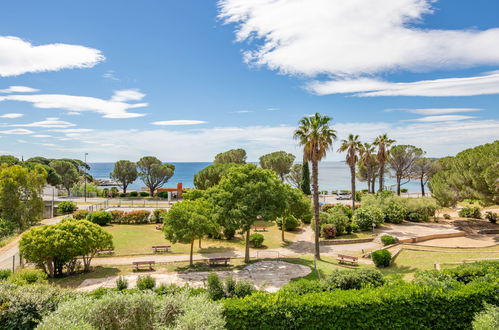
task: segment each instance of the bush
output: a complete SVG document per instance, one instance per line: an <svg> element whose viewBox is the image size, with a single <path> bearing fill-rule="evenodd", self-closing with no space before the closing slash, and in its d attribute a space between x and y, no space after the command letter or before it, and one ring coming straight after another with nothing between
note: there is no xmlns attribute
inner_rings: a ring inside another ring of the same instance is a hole
<svg viewBox="0 0 499 330"><path fill-rule="evenodd" d="M164 214L168 211L165 209L154 209L151 215L150 222L155 223L163 223L164 218Z"/></svg>
<svg viewBox="0 0 499 330"><path fill-rule="evenodd" d="M496 213L491 211L487 211L485 217L491 223L495 224L499 218L499 215Z"/></svg>
<svg viewBox="0 0 499 330"><path fill-rule="evenodd" d="M415 213L419 214L421 216L412 217L416 219L420 219L420 221L429 221L430 217L434 217L436 212L438 208L438 204L434 198L426 197L422 197L420 198L406 198L406 205L408 214Z"/></svg>
<svg viewBox="0 0 499 330"><path fill-rule="evenodd" d="M214 300L218 300L223 299L225 295L223 285L218 275L214 273L210 273L207 278L207 292L210 299Z"/></svg>
<svg viewBox="0 0 499 330"><path fill-rule="evenodd" d="M141 191L140 194L141 197L147 197L151 195L147 192Z"/></svg>
<svg viewBox="0 0 499 330"><path fill-rule="evenodd" d="M9 282L13 284L20 285L39 284L43 284L47 283L47 274L41 270L35 269L24 268L13 273L8 279Z"/></svg>
<svg viewBox="0 0 499 330"><path fill-rule="evenodd" d="M162 192L158 192L156 195L156 197L160 198L164 198L167 199L168 197L168 192L166 191L160 191Z"/></svg>
<svg viewBox="0 0 499 330"><path fill-rule="evenodd" d="M110 212L104 211L98 211L90 213L87 217L87 220L98 225L103 226L108 225L113 220L113 216Z"/></svg>
<svg viewBox="0 0 499 330"><path fill-rule="evenodd" d="M394 237L390 235L382 235L380 239L384 246L395 244L397 241L398 240Z"/></svg>
<svg viewBox="0 0 499 330"><path fill-rule="evenodd" d="M321 227L321 236L326 239L331 239L336 237L336 228L334 225L328 224L323 224Z"/></svg>
<svg viewBox="0 0 499 330"><path fill-rule="evenodd" d="M12 271L9 269L0 269L0 281L3 280L7 279L10 275L11 277Z"/></svg>
<svg viewBox="0 0 499 330"><path fill-rule="evenodd" d="M391 253L386 250L383 249L372 252L371 257L374 263L377 267L387 267L390 265L391 261Z"/></svg>
<svg viewBox="0 0 499 330"><path fill-rule="evenodd" d="M82 220L86 219L86 218L90 212L87 210L82 209L75 211L72 215L72 217L77 220Z"/></svg>
<svg viewBox="0 0 499 330"><path fill-rule="evenodd" d="M322 211L327 212L329 212L333 214L336 213L333 211L341 211L342 213L350 218L352 217L353 213L352 209L350 205L347 205L339 203L337 204L326 204L322 207Z"/></svg>
<svg viewBox="0 0 499 330"><path fill-rule="evenodd" d="M125 212L120 210L112 210L108 212L110 212L112 216L112 223L122 223L123 221L123 217L125 214Z"/></svg>
<svg viewBox="0 0 499 330"><path fill-rule="evenodd" d="M285 222L285 230L288 231L292 231L300 226L301 222L298 219L291 215L290 215L286 217ZM282 223L282 218L277 218L276 220L276 224L279 229L281 229Z"/></svg>
<svg viewBox="0 0 499 330"><path fill-rule="evenodd" d="M137 288L140 290L153 290L156 285L156 281L152 276L148 275L143 275L145 276L139 276L137 280Z"/></svg>
<svg viewBox="0 0 499 330"><path fill-rule="evenodd" d="M150 218L151 212L146 210L135 210L133 211L127 212L123 214L122 218L121 223L128 224L143 224L150 223Z"/></svg>
<svg viewBox="0 0 499 330"><path fill-rule="evenodd" d="M379 225L383 223L384 215L382 211L379 207L375 206L364 206L364 205L359 208L355 210L353 218L354 222L358 225L361 230L372 230L372 224Z"/></svg>
<svg viewBox="0 0 499 330"><path fill-rule="evenodd" d="M499 306L495 306L490 304L485 304L485 309L477 314L475 316L472 323L473 330L484 330L499 329Z"/></svg>
<svg viewBox="0 0 499 330"><path fill-rule="evenodd" d="M214 273L209 273L207 281L207 288L208 296L213 300L219 300L223 298L237 297L241 298L252 294L255 290L255 289L252 283L247 281L236 281L231 277L226 277L223 283L218 275Z"/></svg>
<svg viewBox="0 0 499 330"><path fill-rule="evenodd" d="M128 193L121 193L120 192L119 197L124 198L128 197Z"/></svg>
<svg viewBox="0 0 499 330"><path fill-rule="evenodd" d="M408 189L406 188L401 188L400 191L401 189L401 193L407 193L408 191Z"/></svg>
<svg viewBox="0 0 499 330"><path fill-rule="evenodd" d="M231 240L235 237L236 231L234 228L223 228L223 235L227 240Z"/></svg>
<svg viewBox="0 0 499 330"><path fill-rule="evenodd" d="M444 219L449 220L451 219L451 216L448 214L443 214Z"/></svg>
<svg viewBox="0 0 499 330"><path fill-rule="evenodd" d="M256 233L254 233L250 235L249 240L253 247L258 248L263 247L264 237L262 234Z"/></svg>
<svg viewBox="0 0 499 330"><path fill-rule="evenodd" d="M397 196L393 196L393 197L385 199L385 204L381 207L384 214L384 220L385 222L398 224L402 222L405 218L407 214L407 208L404 202L401 198Z"/></svg>
<svg viewBox="0 0 499 330"><path fill-rule="evenodd" d="M77 208L75 203L70 201L63 201L58 204L57 209L58 214L69 214L75 211L76 209Z"/></svg>
<svg viewBox="0 0 499 330"><path fill-rule="evenodd" d="M320 225L326 224L330 224L335 226L337 235L345 234L346 230L346 225L350 224L350 220L348 216L339 208L330 208L327 212L320 212Z"/></svg>
<svg viewBox="0 0 499 330"><path fill-rule="evenodd" d="M469 327L475 313L481 310L484 302L498 304L499 281L488 283L476 282L466 285L459 285L455 290L443 290L429 286L405 283L357 290L338 290L300 295L280 292L272 294L258 292L242 299L233 298L224 300L226 324L227 329L346 329L461 329Z"/></svg>
<svg viewBox="0 0 499 330"><path fill-rule="evenodd" d="M476 206L473 206L469 207L465 207L460 210L459 209L458 215L461 217L466 218L470 218L481 219L481 215L480 208Z"/></svg>
<svg viewBox="0 0 499 330"><path fill-rule="evenodd" d="M419 213L412 212L407 215L407 220L413 222L422 222L426 220L425 216Z"/></svg>
<svg viewBox="0 0 499 330"><path fill-rule="evenodd" d="M137 191L131 191L129 194L130 197L138 197L138 195L139 195Z"/></svg>
<svg viewBox="0 0 499 330"><path fill-rule="evenodd" d="M118 291L122 291L128 288L128 281L125 277L121 276L119 276L116 280L116 287Z"/></svg>

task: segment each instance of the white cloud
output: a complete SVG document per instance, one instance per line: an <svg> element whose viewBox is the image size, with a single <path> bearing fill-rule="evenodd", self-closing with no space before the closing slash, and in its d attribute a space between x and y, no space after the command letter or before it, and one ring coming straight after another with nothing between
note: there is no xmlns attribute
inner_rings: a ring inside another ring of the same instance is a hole
<svg viewBox="0 0 499 330"><path fill-rule="evenodd" d="M0 115L0 118L5 118L12 119L19 118L24 116L24 114L16 113L8 113Z"/></svg>
<svg viewBox="0 0 499 330"><path fill-rule="evenodd" d="M31 127L50 128L66 128L76 126L76 124L64 121L59 120L59 118L55 117L49 117L42 121L33 122L28 124L21 124L11 125L9 126L26 127Z"/></svg>
<svg viewBox="0 0 499 330"><path fill-rule="evenodd" d="M22 135L33 134L34 132L30 130L26 129L9 129L11 130L6 130L0 131L0 134L17 135Z"/></svg>
<svg viewBox="0 0 499 330"><path fill-rule="evenodd" d="M9 88L5 89L0 89L0 93L28 93L37 92L40 90L29 87L23 86L10 86Z"/></svg>
<svg viewBox="0 0 499 330"><path fill-rule="evenodd" d="M267 108L267 111L278 111L281 109L279 108Z"/></svg>
<svg viewBox="0 0 499 330"><path fill-rule="evenodd" d="M402 111L415 114L426 115L440 115L458 113L476 112L483 111L483 109L473 108L426 108L424 109L386 109L385 112L400 111Z"/></svg>
<svg viewBox="0 0 499 330"><path fill-rule="evenodd" d="M377 96L421 96L436 97L459 96L487 95L499 93L499 72L493 72L484 75L460 78L449 78L411 82L399 83L390 82L371 78L347 79L324 81L314 81L308 84L307 88L311 91L319 95L343 93L356 93L356 96L370 97Z"/></svg>
<svg viewBox="0 0 499 330"><path fill-rule="evenodd" d="M53 132L68 133L86 133L94 131L94 129L80 128L74 128L70 129L57 129L49 130Z"/></svg>
<svg viewBox="0 0 499 330"><path fill-rule="evenodd" d="M145 94L140 92L136 89L128 89L126 90L121 90L115 91L112 98L111 97L111 101L119 102L134 101L138 101L144 98Z"/></svg>
<svg viewBox="0 0 499 330"><path fill-rule="evenodd" d="M206 121L194 120L170 120L168 121L160 121L152 122L151 124L155 125L164 126L168 126L187 125L195 125L208 123Z"/></svg>
<svg viewBox="0 0 499 330"><path fill-rule="evenodd" d="M239 110L237 111L232 112L235 113L240 113L238 114L247 113L251 113L255 111L249 110Z"/></svg>
<svg viewBox="0 0 499 330"><path fill-rule="evenodd" d="M36 46L27 41L11 36L0 36L0 76L15 76L30 72L58 71L63 69L80 68L89 68L94 66L105 59L100 50L95 49L83 46L56 43Z"/></svg>
<svg viewBox="0 0 499 330"><path fill-rule="evenodd" d="M438 115L436 116L428 116L420 118L408 120L406 121L423 122L440 122L457 121L471 119L476 117L471 116L461 115Z"/></svg>
<svg viewBox="0 0 499 330"><path fill-rule="evenodd" d="M118 81L121 79L119 79L115 76L115 72L113 70L109 70L105 72L102 76L104 78L112 80Z"/></svg>
<svg viewBox="0 0 499 330"><path fill-rule="evenodd" d="M77 116L82 114L80 112L70 111L72 112L67 112L66 115L73 116Z"/></svg>
<svg viewBox="0 0 499 330"><path fill-rule="evenodd" d="M38 138L49 138L53 137L51 135L43 134L33 134L35 135L31 135L31 137Z"/></svg>
<svg viewBox="0 0 499 330"><path fill-rule="evenodd" d="M434 13L432 6L437 0L353 0L343 1L321 0L219 0L220 18L227 23L237 24L236 36L238 41L257 40L253 48L244 51L244 59L249 64L268 67L281 73L313 77L319 75L329 76L333 81L312 83L310 88L320 95L336 93L365 93L361 96L388 96L397 95L432 96L461 96L499 93L498 74L476 77L406 83L393 83L371 77L384 73L392 73L398 71L427 72L436 69L458 69L499 64L499 28L486 29L444 30L429 29L423 26L423 16Z"/></svg>
<svg viewBox="0 0 499 330"><path fill-rule="evenodd" d="M0 96L0 101L16 101L33 103L33 106L42 109L62 109L71 112L80 112L89 111L99 113L105 118L132 118L145 116L145 114L128 112L129 109L145 107L149 105L146 103L127 103L123 101L117 101L116 98L132 100L137 100L140 94L141 98L145 95L137 91L130 93L130 89L123 91L116 91L111 100L106 100L93 97L56 94L13 95Z"/></svg>

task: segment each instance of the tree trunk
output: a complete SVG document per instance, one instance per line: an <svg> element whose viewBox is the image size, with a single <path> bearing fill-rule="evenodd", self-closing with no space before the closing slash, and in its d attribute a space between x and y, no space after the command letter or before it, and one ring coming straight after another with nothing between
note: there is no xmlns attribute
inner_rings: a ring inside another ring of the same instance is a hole
<svg viewBox="0 0 499 330"><path fill-rule="evenodd" d="M351 171L351 183L352 201L352 210L355 210L355 188L356 190L355 183L355 165L354 165L350 167Z"/></svg>
<svg viewBox="0 0 499 330"><path fill-rule="evenodd" d="M401 177L397 175L396 179L397 181L397 196L400 196L401 192Z"/></svg>
<svg viewBox="0 0 499 330"><path fill-rule="evenodd" d="M284 232L285 228L285 224L286 218L284 215L282 218L281 226L282 240L284 243L285 239Z"/></svg>
<svg viewBox="0 0 499 330"><path fill-rule="evenodd" d="M377 191L383 191L383 187L384 171L384 162L380 162L379 179L379 190Z"/></svg>
<svg viewBox="0 0 499 330"><path fill-rule="evenodd" d="M154 194L155 189L154 188L150 188L150 196L153 197L154 195Z"/></svg>
<svg viewBox="0 0 499 330"><path fill-rule="evenodd" d="M420 181L421 183L421 189L422 195L424 198L425 194L424 181L422 180L424 180L422 176Z"/></svg>
<svg viewBox="0 0 499 330"><path fill-rule="evenodd" d="M192 239L191 242L190 254L190 258L189 265L192 266L193 266L193 253L194 239Z"/></svg>
<svg viewBox="0 0 499 330"><path fill-rule="evenodd" d="M123 193L126 194L127 185L124 184L123 187Z"/></svg>
<svg viewBox="0 0 499 330"><path fill-rule="evenodd" d="M249 250L249 240L250 232L249 228L246 232L246 239L245 254L245 258L244 262L247 263L251 262L250 261Z"/></svg>
<svg viewBox="0 0 499 330"><path fill-rule="evenodd" d="M312 160L312 173L313 199L314 211L315 237L314 241L315 245L315 256L317 260L320 260L319 234L319 209L320 207L319 202L318 179L318 164L317 160Z"/></svg>
<svg viewBox="0 0 499 330"><path fill-rule="evenodd" d="M373 193L374 195L375 191L375 185L376 181L374 177L373 176L371 183L372 187L371 185L371 193Z"/></svg>
<svg viewBox="0 0 499 330"><path fill-rule="evenodd" d="M367 187L368 193L371 193L371 180L369 177L367 180Z"/></svg>
<svg viewBox="0 0 499 330"><path fill-rule="evenodd" d="M201 244L201 240L203 239L199 238L199 249L203 248L202 247Z"/></svg>

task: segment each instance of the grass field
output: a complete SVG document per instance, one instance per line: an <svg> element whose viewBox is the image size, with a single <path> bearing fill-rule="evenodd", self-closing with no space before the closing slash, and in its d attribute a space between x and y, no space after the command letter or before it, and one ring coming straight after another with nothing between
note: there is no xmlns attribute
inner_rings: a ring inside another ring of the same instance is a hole
<svg viewBox="0 0 499 330"><path fill-rule="evenodd" d="M124 225L119 224L102 227L112 235L115 248L115 255L152 254L151 246L156 245L172 245L172 253L181 254L188 254L190 251L190 245L180 243L172 244L164 238L162 231L155 229L156 224L128 225ZM196 241L194 247L194 253L205 253L228 252L235 250L244 250L244 240L241 235L237 235L234 239L229 241L225 240L203 239L201 243L202 248L199 248L199 242ZM283 243L281 239L281 233L275 225L270 224L266 231L259 231L265 238L263 249L268 248L272 249L282 247L286 245L290 242L295 241L301 230L285 233L286 243Z"/></svg>

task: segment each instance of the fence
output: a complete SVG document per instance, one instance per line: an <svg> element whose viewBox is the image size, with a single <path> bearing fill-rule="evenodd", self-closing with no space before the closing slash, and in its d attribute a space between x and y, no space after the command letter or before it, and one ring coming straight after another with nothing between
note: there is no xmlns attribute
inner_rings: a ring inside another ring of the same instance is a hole
<svg viewBox="0 0 499 330"><path fill-rule="evenodd" d="M9 269L13 271L13 272L18 268L23 266L23 261L20 256L18 252L13 255L3 258L5 259L0 260L0 269Z"/></svg>
<svg viewBox="0 0 499 330"><path fill-rule="evenodd" d="M87 210L91 212L102 210L104 209L104 210L109 208L109 200L105 200L105 201L101 203L88 206Z"/></svg>

